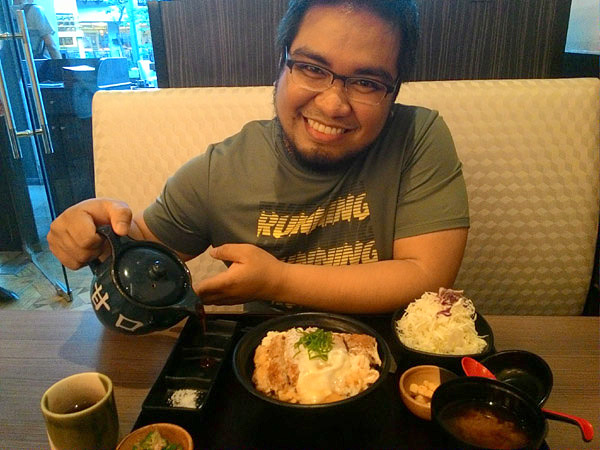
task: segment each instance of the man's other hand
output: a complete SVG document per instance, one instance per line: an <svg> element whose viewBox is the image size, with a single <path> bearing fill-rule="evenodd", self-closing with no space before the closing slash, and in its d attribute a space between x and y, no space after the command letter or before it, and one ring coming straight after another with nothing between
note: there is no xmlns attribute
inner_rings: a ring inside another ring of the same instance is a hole
<svg viewBox="0 0 600 450"><path fill-rule="evenodd" d="M259 299L266 300L275 298L287 265L259 247L249 244L225 244L208 251L213 258L231 262L229 269L213 277L194 283L194 290L203 300L205 304L237 304Z"/></svg>

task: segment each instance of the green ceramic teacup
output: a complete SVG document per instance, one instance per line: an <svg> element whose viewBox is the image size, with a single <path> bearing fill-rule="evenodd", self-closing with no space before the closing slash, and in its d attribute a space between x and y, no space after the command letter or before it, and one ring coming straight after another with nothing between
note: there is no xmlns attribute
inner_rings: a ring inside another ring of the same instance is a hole
<svg viewBox="0 0 600 450"><path fill-rule="evenodd" d="M50 444L52 450L88 450L92 449L103 450L113 449L117 446L119 429L117 412L114 398L112 381L105 375L94 372L74 374L61 380L50 387L44 394L41 401L41 408L45 419L47 432Z"/></svg>

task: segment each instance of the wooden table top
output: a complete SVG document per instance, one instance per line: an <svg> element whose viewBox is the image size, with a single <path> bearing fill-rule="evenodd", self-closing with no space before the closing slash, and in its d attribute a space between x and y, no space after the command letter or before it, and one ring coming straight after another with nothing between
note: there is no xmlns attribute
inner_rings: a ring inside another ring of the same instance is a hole
<svg viewBox="0 0 600 450"><path fill-rule="evenodd" d="M105 329L92 312L36 311L3 311L0 315L0 448L15 450L47 449L48 444L39 403L43 393L50 385L62 378L77 372L98 371L106 374L113 380L122 436L131 429L140 411L142 402L163 366L182 328L182 323L168 331L142 336L128 336ZM551 395L545 406L549 409L575 414L591 421L597 434L600 427L600 362L599 335L600 321L598 317L508 316L485 316L494 331L497 350L522 349L537 353L544 358L553 370L554 384ZM581 448L599 448L600 437L596 436L592 442L584 443L577 427L551 419L547 439L550 449Z"/></svg>

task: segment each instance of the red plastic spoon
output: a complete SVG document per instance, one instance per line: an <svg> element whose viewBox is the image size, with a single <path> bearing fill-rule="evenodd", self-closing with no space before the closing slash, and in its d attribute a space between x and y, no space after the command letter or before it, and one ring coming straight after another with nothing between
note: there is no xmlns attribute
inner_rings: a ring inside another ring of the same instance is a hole
<svg viewBox="0 0 600 450"><path fill-rule="evenodd" d="M558 412L542 408L542 411L547 418L565 421L578 425L582 433L583 440L590 442L593 438L594 432L592 424L585 419L572 415ZM486 367L481 363L470 357L463 357L461 360L461 364L464 371L467 376L476 376L493 379L496 379L495 375Z"/></svg>

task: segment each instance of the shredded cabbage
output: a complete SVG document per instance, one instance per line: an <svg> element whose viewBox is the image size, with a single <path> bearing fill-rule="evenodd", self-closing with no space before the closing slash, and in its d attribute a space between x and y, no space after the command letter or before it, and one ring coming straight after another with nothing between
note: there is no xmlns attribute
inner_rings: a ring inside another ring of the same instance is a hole
<svg viewBox="0 0 600 450"><path fill-rule="evenodd" d="M485 348L486 342L477 332L475 326L476 312L472 301L462 295L463 291L455 291L448 289L440 288L439 293L427 292L421 297L408 305L401 319L396 322L396 329L401 342L408 347L418 350L432 353L458 355L479 353Z"/></svg>

